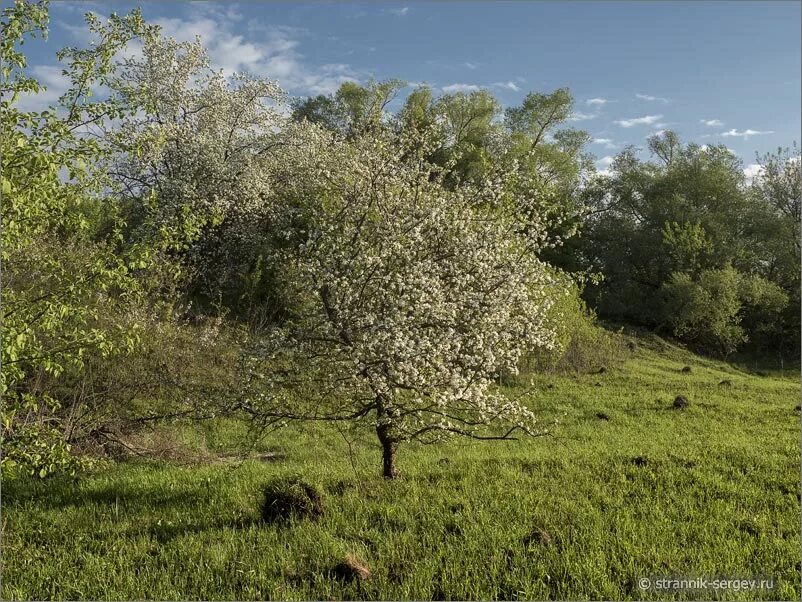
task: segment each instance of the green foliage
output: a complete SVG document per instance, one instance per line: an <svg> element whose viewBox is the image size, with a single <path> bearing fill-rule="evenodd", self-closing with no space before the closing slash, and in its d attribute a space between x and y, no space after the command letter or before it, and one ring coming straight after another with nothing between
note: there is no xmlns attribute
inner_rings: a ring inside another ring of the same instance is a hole
<svg viewBox="0 0 802 602"><path fill-rule="evenodd" d="M662 288L665 299L665 313L675 336L692 344L703 350L720 353L725 355L731 353L746 339L746 334L740 324L740 316L741 302L738 288L738 274L732 267L719 270L707 270L702 273L698 281L694 281L690 275L679 272L672 275Z"/></svg>
<svg viewBox="0 0 802 602"><path fill-rule="evenodd" d="M546 318L549 328L555 330L557 342L552 350L538 350L527 357L522 367L523 379L536 373L578 374L619 365L627 355L622 338L599 325L596 321L596 315L587 305L581 296L582 288L570 275L560 272L554 272L555 286L552 294L555 301L547 313Z"/></svg>
<svg viewBox="0 0 802 602"><path fill-rule="evenodd" d="M787 291L777 284L761 276L742 277L740 292L743 304L742 313L742 324L755 348L760 351L775 349L783 353L789 347L793 348L794 343L799 343L793 340L788 341L789 335L793 336L793 320L789 318L789 314L798 314L799 303L792 304Z"/></svg>
<svg viewBox="0 0 802 602"><path fill-rule="evenodd" d="M528 94L520 106L507 109L506 116L507 124L511 131L523 134L532 139L535 146L546 135L553 126L565 121L570 115L572 108L573 100L567 88L561 88L550 94L545 94L534 92Z"/></svg>
<svg viewBox="0 0 802 602"><path fill-rule="evenodd" d="M294 103L292 116L295 121L301 122L305 120L350 138L357 137L369 130L381 126L387 118L385 110L387 106L395 97L399 90L405 86L404 81L393 79L380 82L371 81L365 86L349 81L343 83L335 94L296 99Z"/></svg>
<svg viewBox="0 0 802 602"><path fill-rule="evenodd" d="M96 219L99 200L107 181L103 172L92 167L104 159L104 149L93 139L79 133L89 123L118 114L110 103L90 104L87 100L89 84L101 81L109 74L111 59L143 25L137 13L123 19L111 18L104 38L90 51L65 51L74 87L61 98L61 113L51 109L40 113L20 111L17 104L22 95L41 91L37 82L24 74L25 58L17 49L26 35L45 34L47 5L19 2L3 11L0 29L2 40L0 60L6 66L0 126L2 161L2 241L0 251L3 267L2 393L3 397L3 474L34 473L42 476L69 463L68 447L56 416L62 404L46 386L51 379L83 370L90 355L105 357L134 350L140 332L127 314L141 292L133 272L149 258L142 248L122 256L119 252L119 223L115 223L113 205L106 205L104 220Z"/></svg>
<svg viewBox="0 0 802 602"><path fill-rule="evenodd" d="M706 259L713 252L713 247L702 226L698 223L679 223L671 221L664 224L662 233L663 237L663 244L667 253L678 270L691 273L698 273L702 265L707 263Z"/></svg>
<svg viewBox="0 0 802 602"><path fill-rule="evenodd" d="M583 193L590 211L582 224L582 234L573 246L582 268L603 274L603 280L586 288L586 296L602 317L657 328L665 328L684 341L716 353L729 353L747 341L770 345L769 331L788 332L777 306L788 307L781 300L798 298L798 258L791 271L795 240L788 216L794 212L792 199L797 192L786 172L799 164L785 159L767 159L768 171L778 184L745 185L741 162L723 146L703 147L693 144L683 145L672 131L649 138L649 148L658 161L640 162L630 148L619 154L612 167L612 175L592 182ZM775 336L773 346L783 346L781 339ZM751 294L744 286L753 286Z"/></svg>
<svg viewBox="0 0 802 602"><path fill-rule="evenodd" d="M757 276L745 277L730 266L718 270L714 269L702 271L696 280L685 272L674 273L662 287L665 320L670 324L674 335L702 350L723 355L731 354L753 334L766 336L771 333L772 326L777 324L780 312L787 306L788 298L784 291L775 284Z"/></svg>
<svg viewBox="0 0 802 602"><path fill-rule="evenodd" d="M800 205L802 201L802 165L799 147L795 145L789 149L781 149L758 158L763 171L753 181L749 192L755 195L757 208L751 217L752 229L760 233L754 252L760 259L760 275L782 288L790 299L786 308L774 323L772 336L773 344L764 345L763 348L776 348L782 353L799 354L800 334Z"/></svg>

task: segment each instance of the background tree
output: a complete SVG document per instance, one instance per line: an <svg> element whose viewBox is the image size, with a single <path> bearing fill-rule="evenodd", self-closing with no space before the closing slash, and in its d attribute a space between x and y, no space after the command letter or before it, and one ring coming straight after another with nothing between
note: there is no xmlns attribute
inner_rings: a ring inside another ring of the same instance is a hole
<svg viewBox="0 0 802 602"><path fill-rule="evenodd" d="M295 99L293 103L292 119L299 122L304 121L316 124L349 138L358 136L385 123L388 116L387 107L406 84L400 80L393 79L379 82L372 80L363 86L355 82L345 81L333 95L320 95L313 97Z"/></svg>
<svg viewBox="0 0 802 602"><path fill-rule="evenodd" d="M595 182L587 189L590 208L579 243L586 268L604 274L602 283L588 287L587 297L603 317L663 329L703 349L728 353L776 319L776 311L786 297L777 283L767 279L765 248L775 236L766 225L768 214L764 202L756 200L745 184L741 162L724 147L702 147L694 144L682 145L675 134L669 132L650 138L649 147L658 162L641 162L630 149L620 154L612 165L613 176ZM718 307L707 305L702 299L717 299ZM715 336L705 328L710 327L720 335L718 343ZM707 323L701 315L707 306ZM759 314L767 317L760 327Z"/></svg>
<svg viewBox="0 0 802 602"><path fill-rule="evenodd" d="M499 103L488 90L436 95L430 87L423 85L411 91L395 115L387 117L383 110L403 87L403 82L391 80L364 86L347 82L333 95L298 99L295 104L294 119L311 121L350 138L366 130L361 122L398 131L428 129L432 146L425 160L446 170L445 185L453 188L461 182L480 182L502 169L520 174L509 184L510 194L521 200L526 199L529 205L518 207L523 221L528 214L550 213L550 236L562 243L577 229L579 189L593 168L591 158L583 149L591 138L584 132L564 127L573 110L573 99L567 89L559 89L549 94L530 93L520 105L503 112ZM549 245L543 251L551 260L571 264L571 260L559 251L559 245ZM436 142L431 138L434 124L439 125Z"/></svg>
<svg viewBox="0 0 802 602"><path fill-rule="evenodd" d="M799 350L800 336L800 210L802 199L802 173L800 169L800 149L795 145L791 148L781 149L757 158L762 169L752 183L751 191L757 198L756 203L757 207L751 216L752 229L757 233L755 250L760 258L760 275L780 287L790 299L778 321L760 320L763 333L761 340L765 347L778 347L784 354L797 355Z"/></svg>
<svg viewBox="0 0 802 602"><path fill-rule="evenodd" d="M113 161L108 164L109 173L120 186L120 194L127 209L127 236L132 240L147 238L170 240L173 256L179 259L190 276L186 295L207 312L214 304L263 321L278 310L271 295L270 275L264 271L264 256L270 232L270 207L275 184L271 163L292 140L293 127L283 114L284 94L274 82L240 73L229 78L210 68L207 54L199 42L181 43L155 35L145 39L141 55L123 60L108 85L111 95L130 108L138 108L103 132L103 138L113 151ZM258 306L258 317L250 310Z"/></svg>

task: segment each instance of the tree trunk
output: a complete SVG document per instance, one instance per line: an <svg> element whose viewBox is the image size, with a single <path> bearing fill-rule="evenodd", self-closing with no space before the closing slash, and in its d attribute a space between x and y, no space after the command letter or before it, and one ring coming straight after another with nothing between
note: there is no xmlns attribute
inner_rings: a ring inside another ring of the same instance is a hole
<svg viewBox="0 0 802 602"><path fill-rule="evenodd" d="M383 476L388 479L394 479L400 476L395 464L398 442L390 436L390 429L389 425L384 424L377 427L377 431L378 437L382 445L383 471Z"/></svg>

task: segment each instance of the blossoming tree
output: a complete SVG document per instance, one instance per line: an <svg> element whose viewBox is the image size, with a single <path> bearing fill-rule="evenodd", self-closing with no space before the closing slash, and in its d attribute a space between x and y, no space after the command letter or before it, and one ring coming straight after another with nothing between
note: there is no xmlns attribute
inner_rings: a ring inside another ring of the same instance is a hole
<svg viewBox="0 0 802 602"><path fill-rule="evenodd" d="M383 476L397 477L396 452L400 442L412 440L431 442L453 434L482 438L509 438L519 431L535 433L535 415L525 406L494 390L493 381L502 371L513 374L523 353L534 347L552 345L553 338L543 322L556 288L545 267L532 251L535 230L546 225L532 220L524 236L516 210L516 200L504 192L503 179L516 175L500 173L487 182L446 188L442 184L443 170L425 161L433 136L431 130L393 134L386 128L349 142L311 126L294 156L285 158L289 172L275 208L278 229L285 232L286 241L275 259L283 294L294 311L251 353L249 389L261 392L248 396L243 408L264 420L372 420L383 451Z"/></svg>
<svg viewBox="0 0 802 602"><path fill-rule="evenodd" d="M132 233L134 238L153 235L175 241L184 264L192 273L191 293L209 298L237 294L243 273L247 272L261 248L273 194L270 164L293 136L284 103L285 93L272 80L240 73L228 75L212 67L201 41L179 42L156 33L143 39L140 50L123 57L108 84L109 92L123 104L136 109L108 126L102 137L115 151L109 170L131 207L130 222L146 232Z"/></svg>

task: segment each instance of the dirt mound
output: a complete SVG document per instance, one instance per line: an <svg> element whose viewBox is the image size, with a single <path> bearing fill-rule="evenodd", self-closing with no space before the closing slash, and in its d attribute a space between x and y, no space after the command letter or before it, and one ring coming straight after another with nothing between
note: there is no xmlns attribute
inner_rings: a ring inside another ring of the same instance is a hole
<svg viewBox="0 0 802 602"><path fill-rule="evenodd" d="M299 479L291 478L289 479L282 479L269 483L264 489L264 498L261 513L263 521L270 523L289 520L293 518L307 518L313 520L323 515L324 509L322 494L318 488Z"/></svg>
<svg viewBox="0 0 802 602"><path fill-rule="evenodd" d="M523 542L525 546L538 545L548 546L552 544L553 540L551 534L543 528L535 527L524 538Z"/></svg>
<svg viewBox="0 0 802 602"><path fill-rule="evenodd" d="M367 565L361 562L352 555L348 555L345 559L333 567L332 572L335 578L345 581L366 581L370 579L372 574Z"/></svg>
<svg viewBox="0 0 802 602"><path fill-rule="evenodd" d="M687 398L681 395L677 395L673 402L673 408L678 409L683 409L687 408L690 404Z"/></svg>

